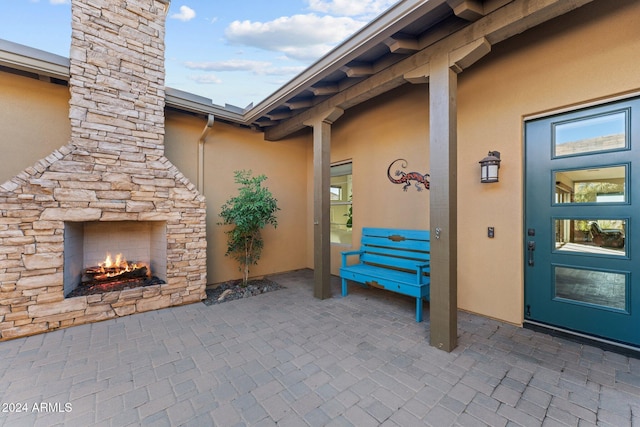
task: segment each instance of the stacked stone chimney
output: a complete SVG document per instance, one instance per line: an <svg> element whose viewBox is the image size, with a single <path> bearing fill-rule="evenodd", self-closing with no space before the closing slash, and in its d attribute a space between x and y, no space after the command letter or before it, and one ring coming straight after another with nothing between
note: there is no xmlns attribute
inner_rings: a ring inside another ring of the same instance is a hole
<svg viewBox="0 0 640 427"><path fill-rule="evenodd" d="M160 1L147 0L91 1L74 0L72 4L72 40L70 54L70 93L71 143L79 150L83 149L105 166L132 162L131 166L136 167L147 159L156 161L164 155L163 139L164 135L164 36L165 4Z"/></svg>
<svg viewBox="0 0 640 427"><path fill-rule="evenodd" d="M70 142L0 186L0 340L166 307L198 301L205 297L206 277L206 216L204 199L187 179L164 155L164 22L169 0L72 0L72 41L70 53L70 106L71 138ZM159 224L166 233L166 284L72 298L64 298L64 283L69 272L65 272L65 238L74 224L86 222L109 222L115 226L136 221Z"/></svg>

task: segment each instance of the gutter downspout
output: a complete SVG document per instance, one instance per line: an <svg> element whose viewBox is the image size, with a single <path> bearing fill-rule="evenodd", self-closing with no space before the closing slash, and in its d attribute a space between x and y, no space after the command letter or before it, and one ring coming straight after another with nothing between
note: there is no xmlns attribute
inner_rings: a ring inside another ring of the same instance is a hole
<svg viewBox="0 0 640 427"><path fill-rule="evenodd" d="M205 193L203 193L204 187L204 146L206 139L208 135L212 129L215 119L213 114L209 114L207 123L198 141L198 165L197 184L197 188L201 195Z"/></svg>

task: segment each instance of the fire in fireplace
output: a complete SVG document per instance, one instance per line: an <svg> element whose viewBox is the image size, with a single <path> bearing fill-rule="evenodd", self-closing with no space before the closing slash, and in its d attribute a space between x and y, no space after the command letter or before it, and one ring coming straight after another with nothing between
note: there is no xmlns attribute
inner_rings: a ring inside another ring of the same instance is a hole
<svg viewBox="0 0 640 427"><path fill-rule="evenodd" d="M138 287L165 283L164 281L152 275L150 269L147 264L138 262L130 262L121 254L117 254L114 261L110 253L107 253L105 260L97 265L85 268L83 274L81 284L68 295L70 297L106 292Z"/></svg>
<svg viewBox="0 0 640 427"><path fill-rule="evenodd" d="M126 259L121 253L117 254L115 260L112 259L111 253L107 253L106 259L97 266L86 268L84 272L83 285L94 282L100 282L117 280L136 279L148 276L148 269L146 265L141 263L129 262Z"/></svg>

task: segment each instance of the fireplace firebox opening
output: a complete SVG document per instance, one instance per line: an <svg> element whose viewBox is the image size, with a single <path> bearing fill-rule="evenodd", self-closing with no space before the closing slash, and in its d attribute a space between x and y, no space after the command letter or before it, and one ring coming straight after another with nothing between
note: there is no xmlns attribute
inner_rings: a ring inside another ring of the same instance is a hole
<svg viewBox="0 0 640 427"><path fill-rule="evenodd" d="M64 297L70 297L105 292L124 288L166 283L167 263L167 254L166 221L106 221L102 222L64 222Z"/></svg>

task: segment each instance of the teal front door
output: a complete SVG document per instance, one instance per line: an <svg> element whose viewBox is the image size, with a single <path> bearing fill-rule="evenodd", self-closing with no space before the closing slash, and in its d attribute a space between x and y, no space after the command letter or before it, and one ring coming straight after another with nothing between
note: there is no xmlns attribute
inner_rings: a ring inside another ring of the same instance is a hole
<svg viewBox="0 0 640 427"><path fill-rule="evenodd" d="M525 261L525 321L640 348L640 194L640 98L619 101L525 122Z"/></svg>

